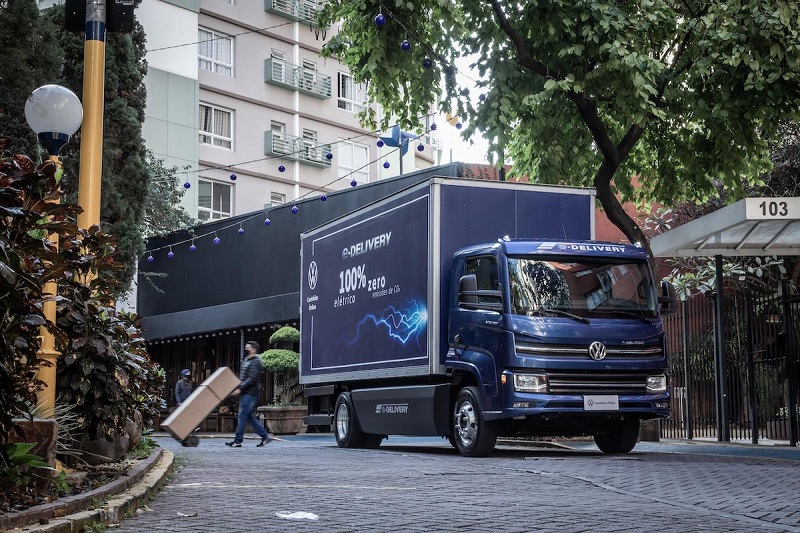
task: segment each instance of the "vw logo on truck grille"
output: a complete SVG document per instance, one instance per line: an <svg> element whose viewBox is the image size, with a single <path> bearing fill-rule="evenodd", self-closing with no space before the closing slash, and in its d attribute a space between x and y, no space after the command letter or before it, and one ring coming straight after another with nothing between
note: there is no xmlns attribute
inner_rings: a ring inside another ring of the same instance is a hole
<svg viewBox="0 0 800 533"><path fill-rule="evenodd" d="M599 341L595 341L590 344L588 349L588 353L591 358L595 360L601 360L605 358L607 353L605 345Z"/></svg>

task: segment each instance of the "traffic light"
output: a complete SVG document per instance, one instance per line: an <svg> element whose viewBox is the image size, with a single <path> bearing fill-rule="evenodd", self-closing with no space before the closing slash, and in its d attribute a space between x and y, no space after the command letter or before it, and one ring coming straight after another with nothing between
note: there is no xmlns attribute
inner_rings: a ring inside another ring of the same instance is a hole
<svg viewBox="0 0 800 533"><path fill-rule="evenodd" d="M132 32L134 25L134 0L106 0L106 31L116 33L128 33ZM66 0L65 4L65 27L66 31L77 32L81 32L85 31L87 0Z"/></svg>

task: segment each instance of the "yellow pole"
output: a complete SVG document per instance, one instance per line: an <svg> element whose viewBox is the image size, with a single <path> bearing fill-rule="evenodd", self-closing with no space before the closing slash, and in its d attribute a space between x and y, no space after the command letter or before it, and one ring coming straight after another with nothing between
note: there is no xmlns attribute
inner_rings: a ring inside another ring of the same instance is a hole
<svg viewBox="0 0 800 533"><path fill-rule="evenodd" d="M78 203L84 210L78 217L78 226L85 229L100 223L103 133L106 14L106 0L88 0L86 10L85 46L83 93L84 118L82 128L78 193Z"/></svg>
<svg viewBox="0 0 800 533"><path fill-rule="evenodd" d="M55 413L56 387L56 365L60 352L56 350L54 337L46 327L40 326L41 341L39 350L37 354L40 359L44 360L46 364L40 366L35 377L45 383L45 388L37 392L37 408L39 416L45 418L53 418ZM48 322L55 323L56 319L56 302L53 298L43 303L43 315ZM57 284L54 280L44 284L43 292L54 297L57 295ZM62 168L58 155L50 155L48 159L57 166L57 172ZM52 234L47 237L53 245L56 251L58 250L58 236ZM60 199L54 199L52 203L59 203Z"/></svg>

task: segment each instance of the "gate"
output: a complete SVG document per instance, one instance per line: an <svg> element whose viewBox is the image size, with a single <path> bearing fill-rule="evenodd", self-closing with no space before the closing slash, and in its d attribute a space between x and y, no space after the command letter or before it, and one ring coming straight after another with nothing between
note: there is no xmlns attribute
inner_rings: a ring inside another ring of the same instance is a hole
<svg viewBox="0 0 800 533"><path fill-rule="evenodd" d="M726 290L723 315L725 384L723 398L719 398L715 362L714 297L697 296L682 303L680 313L665 317L665 325L672 397L672 418L661 422L661 436L667 438L719 438L720 428L717 412L718 403L723 400L726 406L728 434L732 440L748 439L755 443L760 439L789 440L791 445L797 446L799 361L800 339L800 300L786 281L779 294L736 290Z"/></svg>

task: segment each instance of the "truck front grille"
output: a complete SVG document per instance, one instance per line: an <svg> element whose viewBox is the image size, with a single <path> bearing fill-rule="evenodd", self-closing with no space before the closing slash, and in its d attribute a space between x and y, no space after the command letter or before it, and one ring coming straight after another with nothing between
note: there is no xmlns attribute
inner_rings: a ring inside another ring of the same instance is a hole
<svg viewBox="0 0 800 533"><path fill-rule="evenodd" d="M564 372L560 373L548 373L549 393L554 394L633 394L640 395L646 393L647 374L637 373L571 373Z"/></svg>
<svg viewBox="0 0 800 533"><path fill-rule="evenodd" d="M588 345L541 344L539 343L526 343L517 341L515 345L515 348L518 355L557 357L589 357L588 352ZM622 345L606 345L606 358L623 358L627 357L642 358L656 358L663 356L663 350L661 345L654 346Z"/></svg>

